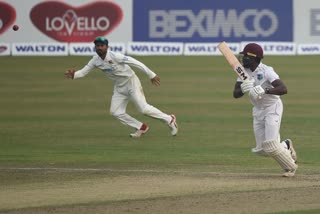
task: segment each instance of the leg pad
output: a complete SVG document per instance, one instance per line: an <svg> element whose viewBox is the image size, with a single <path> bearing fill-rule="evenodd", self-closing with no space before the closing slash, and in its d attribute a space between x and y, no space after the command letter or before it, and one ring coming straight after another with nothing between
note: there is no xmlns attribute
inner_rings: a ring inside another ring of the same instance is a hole
<svg viewBox="0 0 320 214"><path fill-rule="evenodd" d="M295 163L291 156L290 151L284 148L275 140L270 140L263 142L262 146L264 151L268 154L274 159L275 159L284 171L294 171L296 170L298 166Z"/></svg>

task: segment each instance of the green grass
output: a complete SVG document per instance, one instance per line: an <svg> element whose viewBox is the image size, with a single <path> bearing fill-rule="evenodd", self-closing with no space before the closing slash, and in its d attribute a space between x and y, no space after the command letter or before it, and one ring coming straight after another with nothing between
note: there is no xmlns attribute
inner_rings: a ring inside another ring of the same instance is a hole
<svg viewBox="0 0 320 214"><path fill-rule="evenodd" d="M64 78L63 72L70 67L82 68L91 57L0 57L1 68L0 73L0 168L47 167L128 169L150 169L208 171L278 173L280 168L274 161L251 154L250 148L255 146L252 127L251 106L247 97L235 99L231 96L236 77L223 57L137 57L161 77L161 87L153 87L147 77L137 70L136 71L142 82L148 102L165 112L176 114L180 129L179 136L171 137L167 126L159 121L140 115L130 103L128 113L137 118L148 123L152 129L142 139L132 139L128 137L133 130L123 125L109 114L109 107L113 86L111 81L106 78L102 72L95 70L83 79L72 81ZM263 62L273 67L287 85L289 93L282 98L284 103L284 113L280 136L293 139L299 155L299 174L318 174L320 170L320 140L319 127L320 121L318 80L320 79L318 56L296 56L292 57L276 56L268 56ZM1 173L1 186L17 182L11 175ZM29 182L20 178L21 182Z"/></svg>
<svg viewBox="0 0 320 214"><path fill-rule="evenodd" d="M75 81L64 79L63 72L70 67L80 68L88 61L90 57L1 57L1 91L0 134L1 138L0 165L5 166L29 166L74 165L81 164L99 167L104 166L124 165L137 167L145 165L171 166L178 162L180 166L192 164L229 165L241 168L244 163L249 168L262 164L273 166L269 161L257 161L255 156L250 155L249 148L254 146L251 121L251 105L246 98L236 100L231 97L235 78L234 73L228 69L223 57L137 57L157 73L162 79L161 87L153 87L147 78L137 71L142 81L147 99L149 103L168 113L174 112L177 116L181 131L179 137L171 138L167 129L161 122L142 116L129 104L128 112L141 120L148 122L151 127L150 133L142 139L136 140L128 138L128 134L133 130L121 124L109 115L109 104L112 92L112 83L97 69L83 79ZM316 70L316 57L268 57L265 63L273 66L289 88L289 94L283 97L285 108L281 133L283 137L289 137L293 139L301 156L301 163L306 163L306 169L315 172L319 171L320 156L316 154L319 137L318 126L320 118L318 92L316 87L319 74Z"/></svg>
<svg viewBox="0 0 320 214"><path fill-rule="evenodd" d="M320 213L320 209L315 209L311 210L301 210L297 211L285 212L279 212L273 214L316 214Z"/></svg>

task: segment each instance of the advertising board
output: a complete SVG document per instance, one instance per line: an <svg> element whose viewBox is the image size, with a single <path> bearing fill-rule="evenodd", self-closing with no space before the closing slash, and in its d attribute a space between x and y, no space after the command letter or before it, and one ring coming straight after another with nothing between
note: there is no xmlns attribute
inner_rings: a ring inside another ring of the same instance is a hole
<svg viewBox="0 0 320 214"><path fill-rule="evenodd" d="M184 42L217 42L225 40L229 42L254 41L280 41L293 42L293 0L288 0L276 1L278 0L260 1L258 4L249 0L236 1L230 0L219 1L201 0L196 1L172 0L138 0L133 3L134 12L133 17L133 41Z"/></svg>

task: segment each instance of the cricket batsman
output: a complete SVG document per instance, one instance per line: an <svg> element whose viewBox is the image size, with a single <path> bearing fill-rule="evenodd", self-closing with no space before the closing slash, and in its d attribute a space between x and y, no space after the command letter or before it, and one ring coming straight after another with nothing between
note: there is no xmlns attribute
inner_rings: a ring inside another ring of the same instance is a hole
<svg viewBox="0 0 320 214"><path fill-rule="evenodd" d="M243 81L238 76L238 78L235 84L233 94L234 98L240 98L247 92L253 105L253 125L256 144L256 148L252 148L252 152L264 156L270 156L275 159L284 171L283 176L286 177L290 177L294 176L298 166L296 163L297 161L297 155L293 145L292 140L288 139L280 142L280 128L283 111L283 104L280 97L282 95L287 94L287 88L273 68L262 63L263 53L261 46L255 43L248 43L240 54L242 54L242 63L247 73L253 78Z"/></svg>
<svg viewBox="0 0 320 214"><path fill-rule="evenodd" d="M110 110L111 115L117 119L122 123L135 129L136 131L129 136L133 138L139 138L149 130L149 125L139 121L126 113L126 108L129 101L133 102L138 111L146 115L163 121L170 129L172 136L176 136L178 132L178 128L175 115L171 114L171 115L164 113L155 107L147 103L139 78L137 76L130 66L134 66L140 70L150 78L152 84L156 86L160 86L160 78L143 63L129 56L126 56L122 54L113 52L108 50L108 40L103 37L97 37L94 41L96 53L90 61L81 70L70 69L65 72L65 77L72 79L77 79L85 76L96 67L106 74L107 77L113 81L114 85L113 95L112 96Z"/></svg>

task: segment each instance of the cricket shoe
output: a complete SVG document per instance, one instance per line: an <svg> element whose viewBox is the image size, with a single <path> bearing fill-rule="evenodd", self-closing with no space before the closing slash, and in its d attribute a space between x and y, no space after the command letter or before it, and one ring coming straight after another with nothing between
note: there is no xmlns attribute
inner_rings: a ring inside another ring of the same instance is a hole
<svg viewBox="0 0 320 214"><path fill-rule="evenodd" d="M290 151L292 159L295 161L296 164L298 157L297 159L297 154L293 146L293 143L291 139L287 139L285 140L284 140L287 145L287 146Z"/></svg>
<svg viewBox="0 0 320 214"><path fill-rule="evenodd" d="M297 169L297 168L293 170L287 170L281 175L284 177L293 177L294 176ZM297 166L298 168L298 165Z"/></svg>
<svg viewBox="0 0 320 214"><path fill-rule="evenodd" d="M141 127L140 126L140 130L139 128L135 133L131 133L130 136L130 137L135 138L139 138L146 133L149 129L150 128L146 125L148 124L143 123Z"/></svg>
<svg viewBox="0 0 320 214"><path fill-rule="evenodd" d="M175 115L171 114L171 120L169 124L168 122L168 126L169 126L171 130L171 134L172 136L176 136L178 132L178 126L177 124Z"/></svg>

